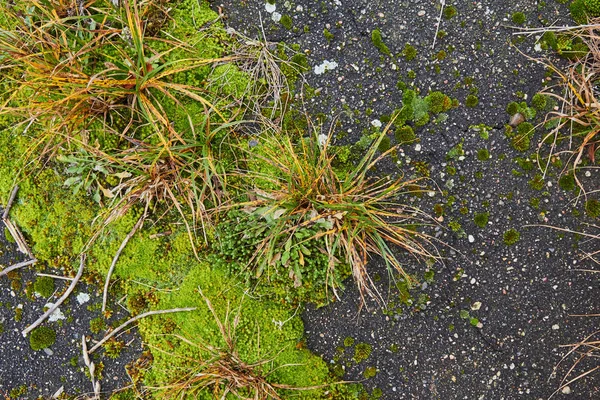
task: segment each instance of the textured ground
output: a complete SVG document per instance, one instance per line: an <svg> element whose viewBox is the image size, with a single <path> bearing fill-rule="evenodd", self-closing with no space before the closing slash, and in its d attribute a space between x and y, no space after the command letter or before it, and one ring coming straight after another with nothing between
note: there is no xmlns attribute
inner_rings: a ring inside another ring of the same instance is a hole
<svg viewBox="0 0 600 400"><path fill-rule="evenodd" d="M575 342L598 329L594 319L569 316L597 312L600 306L598 278L576 268L593 268L591 261L581 261L577 248L593 249L598 243L581 241L549 229L525 225L544 223L581 230L592 219L573 216L573 209L582 210L581 202L571 202L572 195L558 188L555 177L545 178L539 191L529 183L537 171L524 171L515 160L535 151L520 153L512 149L503 132L509 117L505 110L509 101L519 101L519 92L528 99L542 88L545 68L526 59L510 42L514 40L511 15L518 10L525 13L529 27L570 22L564 5L549 0L544 6L532 1L454 2L458 13L450 20L443 18L440 28L448 34L431 48L440 11L438 1L386 1L277 2L274 8L258 1L220 2L228 25L251 36L263 35L257 27L262 18L266 40L300 44L300 51L308 55L312 69L306 76L306 84L320 94L305 102L310 111L339 117L338 144L355 142L372 121L400 106L403 93L396 88L399 80L424 92L439 90L461 101L461 106L448 112L448 119L417 129L420 143L402 147L400 154L405 174L414 173L415 161L426 162L434 181L446 194L418 200L419 206L432 214L434 203L447 204L448 195L456 198L455 205L446 206L442 226L456 220L463 230L438 229L436 234L456 250L444 249L446 261L433 267L435 278L413 293L414 306L394 306L384 312L375 305L357 315L357 294L349 282L341 302L316 310L309 305L304 313L309 347L331 362L333 368L345 368L344 379L361 379L375 367L377 374L364 382L369 389L379 388L386 399L545 399L555 391L572 358L553 376L553 369L567 350L558 346ZM587 378L571 385L562 396L580 399L591 399L600 397L599 381ZM372 43L371 32L379 28L392 56L382 55ZM352 361L357 343L367 343L374 349L364 362ZM534 48L535 36L518 43L519 50L534 57L543 55ZM521 239L513 247L503 244L503 233L512 227L521 233ZM446 154L463 139L464 159L448 161ZM475 225L472 217L480 212L489 212L489 223L483 230ZM336 68L319 75L313 69L325 60L338 63ZM409 62L400 54L408 42L417 49L417 57ZM422 280L424 268L407 260L407 268ZM473 108L465 107L466 96L475 92L480 104ZM483 139L473 125L487 124L490 139ZM492 159L479 162L475 153L486 147ZM387 292L387 272L379 266L382 291ZM387 300L398 304L397 291L390 291ZM379 172L395 174L399 171L390 166ZM458 170L455 176L447 172L448 163ZM293 27L282 26L289 15ZM438 59L440 50L446 51L446 59ZM598 182L597 172L589 180ZM539 198L539 208L531 205ZM415 71L416 79L407 77ZM539 131L533 141L542 137Z"/></svg>

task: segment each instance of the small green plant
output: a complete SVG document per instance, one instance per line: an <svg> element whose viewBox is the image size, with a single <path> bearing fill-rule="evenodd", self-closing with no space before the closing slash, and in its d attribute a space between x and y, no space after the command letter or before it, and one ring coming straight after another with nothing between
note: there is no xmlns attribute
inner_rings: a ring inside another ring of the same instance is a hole
<svg viewBox="0 0 600 400"><path fill-rule="evenodd" d="M446 6L444 9L443 14L445 19L450 19L454 17L457 13L457 11L456 7L452 6Z"/></svg>
<svg viewBox="0 0 600 400"><path fill-rule="evenodd" d="M380 30L378 29L374 29L371 35L371 39L373 44L382 54L387 55L391 55L391 53L389 49L385 43L383 41L382 35Z"/></svg>
<svg viewBox="0 0 600 400"><path fill-rule="evenodd" d="M344 340L344 346L346 347L350 347L354 345L355 341L355 339L351 337L346 337Z"/></svg>
<svg viewBox="0 0 600 400"><path fill-rule="evenodd" d="M288 15L286 14L281 17L280 22L283 27L288 30L291 30L293 26L293 22L292 18Z"/></svg>
<svg viewBox="0 0 600 400"><path fill-rule="evenodd" d="M353 359L357 364L360 363L365 360L370 356L372 351L372 347L370 344L364 343L358 343L355 347L355 349Z"/></svg>
<svg viewBox="0 0 600 400"><path fill-rule="evenodd" d="M503 233L503 240L506 245L509 246L516 244L519 241L520 237L520 233L516 230L512 228Z"/></svg>
<svg viewBox="0 0 600 400"><path fill-rule="evenodd" d="M582 0L585 5L585 7L590 16L594 17L599 16L600 16L600 1L598 0Z"/></svg>
<svg viewBox="0 0 600 400"><path fill-rule="evenodd" d="M378 371L376 367L367 367L363 373L364 378L367 379L372 378L376 376Z"/></svg>
<svg viewBox="0 0 600 400"><path fill-rule="evenodd" d="M568 173L566 173L562 175L559 179L559 185L562 190L569 191L575 190L576 186L576 182L574 176L572 172Z"/></svg>
<svg viewBox="0 0 600 400"><path fill-rule="evenodd" d="M105 342L103 346L104 350L106 356L114 359L119 357L121 353L121 352L125 346L125 343L114 338L112 338Z"/></svg>
<svg viewBox="0 0 600 400"><path fill-rule="evenodd" d="M412 127L407 125L405 125L395 130L395 139L397 144L403 144L410 143L416 140L417 138Z"/></svg>
<svg viewBox="0 0 600 400"><path fill-rule="evenodd" d="M511 18L513 23L520 25L524 24L526 21L526 15L522 12L514 12Z"/></svg>
<svg viewBox="0 0 600 400"><path fill-rule="evenodd" d="M548 98L545 94L538 93L533 96L531 100L531 104L537 111L541 111L545 110L548 104Z"/></svg>
<svg viewBox="0 0 600 400"><path fill-rule="evenodd" d="M46 327L38 327L31 331L30 336L30 346L32 350L37 351L46 348L48 348L54 344L56 340L56 332L52 328Z"/></svg>
<svg viewBox="0 0 600 400"><path fill-rule="evenodd" d="M479 100L477 96L471 94L466 97L466 99L465 103L466 107L473 108L477 106L479 102Z"/></svg>
<svg viewBox="0 0 600 400"><path fill-rule="evenodd" d="M600 217L600 201L596 199L588 199L585 203L585 210L588 216L592 218L596 218Z"/></svg>
<svg viewBox="0 0 600 400"><path fill-rule="evenodd" d="M479 227L483 229L487 226L489 218L489 213L487 212L482 212L484 213L479 213L475 214L474 219L474 223Z"/></svg>
<svg viewBox="0 0 600 400"><path fill-rule="evenodd" d="M490 156L489 150L488 150L484 148L477 151L477 159L481 161L485 161L489 160Z"/></svg>
<svg viewBox="0 0 600 400"><path fill-rule="evenodd" d="M402 52L402 54L408 62L409 61L415 59L417 55L417 51L413 46L408 43L406 43L404 48Z"/></svg>
<svg viewBox="0 0 600 400"><path fill-rule="evenodd" d="M93 319L89 321L90 330L92 333L97 334L106 329L106 325L104 320L102 317L98 317Z"/></svg>
<svg viewBox="0 0 600 400"><path fill-rule="evenodd" d="M35 281L33 286L34 292L38 294L42 297L47 298L53 294L55 285L54 283L54 279L49 277L44 277L46 276L40 277L38 276Z"/></svg>

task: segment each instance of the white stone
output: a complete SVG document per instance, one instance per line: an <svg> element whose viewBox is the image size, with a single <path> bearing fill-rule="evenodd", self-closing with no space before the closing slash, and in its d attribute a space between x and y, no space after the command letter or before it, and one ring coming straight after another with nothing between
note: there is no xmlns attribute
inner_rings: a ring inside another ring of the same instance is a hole
<svg viewBox="0 0 600 400"><path fill-rule="evenodd" d="M65 315L64 315L60 309L61 308L58 308L52 312L48 318L48 321L53 322L57 322L55 321L66 319ZM54 306L54 304L52 303L47 303L44 308L50 308Z"/></svg>
<svg viewBox="0 0 600 400"><path fill-rule="evenodd" d="M475 241L475 239L473 235L468 235L468 239L469 243L474 243Z"/></svg>
<svg viewBox="0 0 600 400"><path fill-rule="evenodd" d="M380 120L376 119L375 119L371 121L371 125L376 128L378 128L382 126L382 122Z"/></svg>
<svg viewBox="0 0 600 400"><path fill-rule="evenodd" d="M273 13L276 9L276 5L274 4L266 3L265 6L266 11L269 13Z"/></svg>

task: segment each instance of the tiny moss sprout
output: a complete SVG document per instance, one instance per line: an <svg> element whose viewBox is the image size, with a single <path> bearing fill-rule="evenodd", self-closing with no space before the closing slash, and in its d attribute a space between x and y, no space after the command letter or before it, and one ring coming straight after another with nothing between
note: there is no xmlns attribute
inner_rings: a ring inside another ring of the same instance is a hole
<svg viewBox="0 0 600 400"><path fill-rule="evenodd" d="M520 238L520 234L517 230L513 229L510 229L503 233L503 240L506 245L509 246L516 244L519 240Z"/></svg>
<svg viewBox="0 0 600 400"><path fill-rule="evenodd" d="M600 217L600 201L596 199L590 199L586 201L585 206L585 210L588 216L592 218L596 218Z"/></svg>
<svg viewBox="0 0 600 400"><path fill-rule="evenodd" d="M482 212L484 213L479 213L475 214L474 219L474 223L479 227L483 229L487 226L489 218L489 213L487 212Z"/></svg>
<svg viewBox="0 0 600 400"><path fill-rule="evenodd" d="M477 159L481 161L485 161L489 160L490 156L489 150L485 149L487 148L483 148L477 151Z"/></svg>
<svg viewBox="0 0 600 400"><path fill-rule="evenodd" d="M546 109L548 102L548 97L542 94L538 93L532 97L531 104L536 110L541 111L545 109Z"/></svg>
<svg viewBox="0 0 600 400"><path fill-rule="evenodd" d="M366 343L360 343L355 346L355 349L353 359L356 363L359 363L367 359L370 355L372 351L372 346Z"/></svg>
<svg viewBox="0 0 600 400"><path fill-rule="evenodd" d="M354 345L355 339L351 337L346 337L344 340L344 346L346 347L350 347Z"/></svg>
<svg viewBox="0 0 600 400"><path fill-rule="evenodd" d="M30 347L35 351L50 347L55 343L56 339L56 332L52 328L46 327L39 327L30 332Z"/></svg>
<svg viewBox="0 0 600 400"><path fill-rule="evenodd" d="M470 108L473 108L477 106L479 102L479 100L477 96L470 94L472 95L468 95L466 99L465 105Z"/></svg>
<svg viewBox="0 0 600 400"><path fill-rule="evenodd" d="M456 7L452 6L448 6L446 7L445 7L443 12L444 18L448 20L449 19L450 19L457 15L457 11Z"/></svg>
<svg viewBox="0 0 600 400"><path fill-rule="evenodd" d="M404 48L402 54L408 62L416 58L417 54L416 50L413 46L408 43L406 43Z"/></svg>
<svg viewBox="0 0 600 400"><path fill-rule="evenodd" d="M293 26L293 22L292 18L288 15L283 15L281 18L280 22L282 26L288 30L291 30Z"/></svg>
<svg viewBox="0 0 600 400"><path fill-rule="evenodd" d="M526 21L526 17L524 13L522 12L516 12L512 14L512 22L518 25L521 25L525 23Z"/></svg>
<svg viewBox="0 0 600 400"><path fill-rule="evenodd" d="M389 49L385 44L383 41L382 35L380 30L379 29L375 29L374 31L373 29L371 36L372 42L377 49L383 54L388 55L392 54L391 53Z"/></svg>
<svg viewBox="0 0 600 400"><path fill-rule="evenodd" d="M38 293L41 297L48 298L53 294L54 290L54 279L48 277L42 276L44 277L37 277L33 287L35 293Z"/></svg>

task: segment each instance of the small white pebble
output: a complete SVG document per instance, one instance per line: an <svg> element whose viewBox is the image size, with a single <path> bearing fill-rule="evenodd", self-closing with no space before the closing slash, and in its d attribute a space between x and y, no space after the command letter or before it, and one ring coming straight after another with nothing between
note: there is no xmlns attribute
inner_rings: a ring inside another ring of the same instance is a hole
<svg viewBox="0 0 600 400"><path fill-rule="evenodd" d="M269 13L273 13L276 9L276 5L274 4L266 3L265 6L266 11Z"/></svg>
<svg viewBox="0 0 600 400"><path fill-rule="evenodd" d="M273 12L271 15L271 19L275 22L277 23L278 22L281 20L282 16L281 14L277 12Z"/></svg>
<svg viewBox="0 0 600 400"><path fill-rule="evenodd" d="M415 147L415 151L420 152L422 148L421 144L416 144Z"/></svg>
<svg viewBox="0 0 600 400"><path fill-rule="evenodd" d="M555 324L552 326L552 330L557 330L559 329L559 325L557 324Z"/></svg>
<svg viewBox="0 0 600 400"><path fill-rule="evenodd" d="M561 392L564 394L570 394L571 392L571 390L569 386L566 386L562 388Z"/></svg>
<svg viewBox="0 0 600 400"><path fill-rule="evenodd" d="M423 16L427 13L423 10L420 11L416 14L419 16Z"/></svg>
<svg viewBox="0 0 600 400"><path fill-rule="evenodd" d="M468 239L469 243L474 243L475 241L475 239L473 235L468 235Z"/></svg>
<svg viewBox="0 0 600 400"><path fill-rule="evenodd" d="M476 302L472 304L471 309L475 311L479 310L481 308L482 304L481 302Z"/></svg>
<svg viewBox="0 0 600 400"><path fill-rule="evenodd" d="M371 121L371 125L374 127L378 128L382 126L382 122L380 120L376 119L375 119Z"/></svg>

